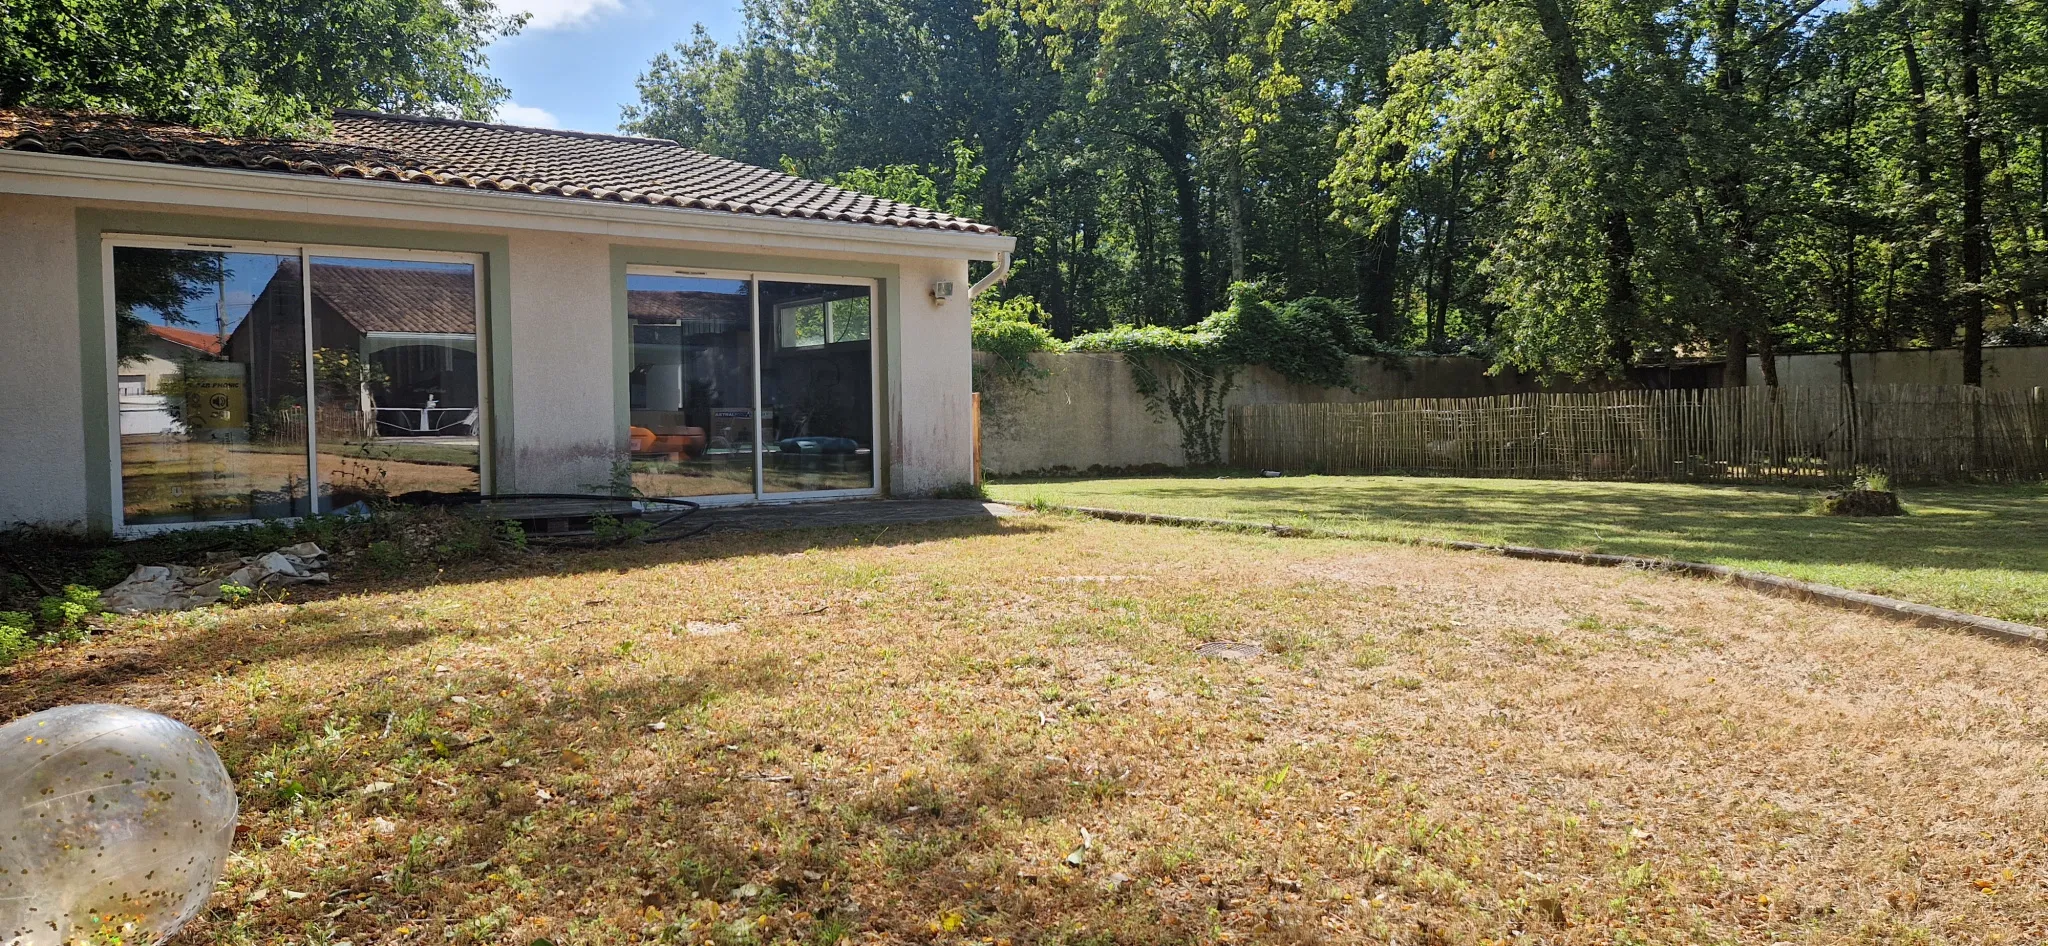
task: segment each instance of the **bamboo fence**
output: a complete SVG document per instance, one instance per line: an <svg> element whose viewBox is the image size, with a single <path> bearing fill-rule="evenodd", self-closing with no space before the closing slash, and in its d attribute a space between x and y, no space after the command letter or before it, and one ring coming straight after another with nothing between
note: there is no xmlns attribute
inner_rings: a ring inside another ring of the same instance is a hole
<svg viewBox="0 0 2048 946"><path fill-rule="evenodd" d="M1230 412L1230 458L1234 465L1301 472L1348 473L1420 472L1471 476L1734 482L1834 482L1875 470L1902 482L2037 480L2048 476L2048 399L2041 390L1990 391L1968 386L1888 385L1639 390L1586 394L1529 394L1476 398L1428 398L1349 403L1264 404L1235 407Z"/></svg>

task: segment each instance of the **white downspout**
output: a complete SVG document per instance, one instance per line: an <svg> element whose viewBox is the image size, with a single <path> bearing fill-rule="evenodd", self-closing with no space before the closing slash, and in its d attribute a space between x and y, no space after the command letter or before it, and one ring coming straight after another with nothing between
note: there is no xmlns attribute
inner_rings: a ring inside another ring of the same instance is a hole
<svg viewBox="0 0 2048 946"><path fill-rule="evenodd" d="M1006 281L1010 273L1012 258L1011 251L997 251L994 268L988 273L971 285L968 292L968 299L971 301L987 290Z"/></svg>

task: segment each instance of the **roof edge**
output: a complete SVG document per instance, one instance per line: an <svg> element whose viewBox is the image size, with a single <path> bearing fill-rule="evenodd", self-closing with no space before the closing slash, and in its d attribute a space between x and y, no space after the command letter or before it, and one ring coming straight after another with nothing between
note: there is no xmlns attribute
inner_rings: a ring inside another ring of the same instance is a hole
<svg viewBox="0 0 2048 946"><path fill-rule="evenodd" d="M169 204L225 210L280 210L292 213L360 217L365 203L394 213L381 219L419 223L551 230L573 221L573 232L676 240L676 229L743 233L783 249L844 250L831 244L849 241L886 255L990 259L980 253L1013 249L1016 237L1001 233L914 227L886 227L850 222L587 200L307 175L258 175L242 170L0 149L0 193ZM166 200L155 197L157 187L171 187L182 199ZM308 206L309 200L338 202L328 206Z"/></svg>
<svg viewBox="0 0 2048 946"><path fill-rule="evenodd" d="M365 109L335 109L331 114L336 117L351 117L413 122L458 127L520 131L575 138L618 141L632 143L654 143L685 147L679 142L667 138L581 131L433 116L414 115Z"/></svg>

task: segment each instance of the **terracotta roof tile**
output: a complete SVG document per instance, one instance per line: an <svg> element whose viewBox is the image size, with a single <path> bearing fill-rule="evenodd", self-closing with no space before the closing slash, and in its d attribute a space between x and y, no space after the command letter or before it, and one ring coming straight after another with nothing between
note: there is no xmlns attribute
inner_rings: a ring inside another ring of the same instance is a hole
<svg viewBox="0 0 2048 946"><path fill-rule="evenodd" d="M334 116L334 133L327 138L299 140L230 137L180 125L111 115L0 110L0 149L280 173L292 173L740 213L989 234L998 232L994 227L952 215L854 192L700 152L668 140L549 130L454 120L344 111Z"/></svg>
<svg viewBox="0 0 2048 946"><path fill-rule="evenodd" d="M217 334L163 325L150 324L143 326L148 333L173 344L202 352L209 355L219 355L223 349L226 340Z"/></svg>

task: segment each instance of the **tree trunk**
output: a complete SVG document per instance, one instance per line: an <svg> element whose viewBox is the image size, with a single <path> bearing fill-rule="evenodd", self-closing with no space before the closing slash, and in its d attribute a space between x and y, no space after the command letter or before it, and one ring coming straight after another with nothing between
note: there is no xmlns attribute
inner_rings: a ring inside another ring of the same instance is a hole
<svg viewBox="0 0 2048 946"><path fill-rule="evenodd" d="M1179 227L1179 240L1184 324L1195 324L1210 314L1205 272L1200 196L1189 151L1192 136L1185 114L1175 112L1168 119L1166 133L1156 149L1165 165L1174 188Z"/></svg>
<svg viewBox="0 0 2048 946"><path fill-rule="evenodd" d="M1607 333L1608 357L1624 373L1633 359L1631 332L1635 329L1638 303L1633 282L1633 260L1636 250L1625 206L1609 206L1606 211L1603 229L1605 241L1606 300L1603 307ZM1550 65L1562 107L1587 141L1594 139L1587 78L1576 43L1572 16L1561 6L1561 0L1532 0L1540 27L1550 47ZM1602 177L1610 176L1603 168Z"/></svg>
<svg viewBox="0 0 2048 946"><path fill-rule="evenodd" d="M1436 263L1436 290L1432 316L1432 339L1441 342L1447 337L1448 311L1452 302L1455 268L1458 213L1462 196L1462 186L1464 173L1463 149L1453 153L1450 170L1451 178L1449 193L1442 214L1441 237Z"/></svg>
<svg viewBox="0 0 2048 946"><path fill-rule="evenodd" d="M1241 282L1247 280L1245 237L1247 225L1243 157L1239 149L1233 146L1230 150L1226 170L1226 182L1228 187L1229 245L1231 282Z"/></svg>
<svg viewBox="0 0 2048 946"><path fill-rule="evenodd" d="M1749 348L1748 333L1742 325L1731 326L1728 332L1724 364L1723 387L1736 388L1748 386L1748 368L1747 364Z"/></svg>
<svg viewBox="0 0 2048 946"><path fill-rule="evenodd" d="M1611 209L1608 214L1605 230L1606 238L1606 280L1607 284L1606 323L1609 346L1608 356L1620 374L1625 374L1634 361L1633 336L1637 321L1637 300L1633 279L1633 261L1635 250L1627 214L1619 209Z"/></svg>
<svg viewBox="0 0 2048 946"><path fill-rule="evenodd" d="M1857 329L1860 320L1858 284L1858 237L1851 232L1848 242L1842 305L1839 324L1839 333L1841 341L1840 368L1841 383L1846 387L1853 389L1855 382L1852 359L1855 349Z"/></svg>
<svg viewBox="0 0 2048 946"><path fill-rule="evenodd" d="M1983 380L1983 346L1988 248L1983 202L1986 173L1983 162L1983 138L1980 93L1980 69L1984 53L1982 0L1963 0L1961 11L1963 144L1960 171L1962 188L1964 293L1963 304L1963 383L1981 387Z"/></svg>
<svg viewBox="0 0 2048 946"><path fill-rule="evenodd" d="M1949 328L1946 315L1939 312L1946 294L1947 261L1945 240L1941 237L1933 197L1933 155L1931 143L1931 112L1925 68L1919 56L1914 24L1910 17L1910 5L1901 4L1902 57L1906 70L1909 94L1913 103L1910 113L1910 127L1914 143L1912 157L1916 189L1916 220L1920 233L1932 235L1926 250L1925 264L1918 287L1911 291L1913 304L1919 308L1918 316L1924 323L1933 324L1938 316L1942 328Z"/></svg>
<svg viewBox="0 0 2048 946"><path fill-rule="evenodd" d="M1847 233L1839 327L1841 343L1840 370L1841 383L1853 393L1854 382L1853 357L1860 318L1859 253L1858 220L1852 215L1845 227ZM1861 175L1855 156L1856 134L1858 115L1858 90L1850 74L1850 57L1844 56L1840 69L1846 97L1843 124L1843 159L1841 169L1845 189L1852 194Z"/></svg>

